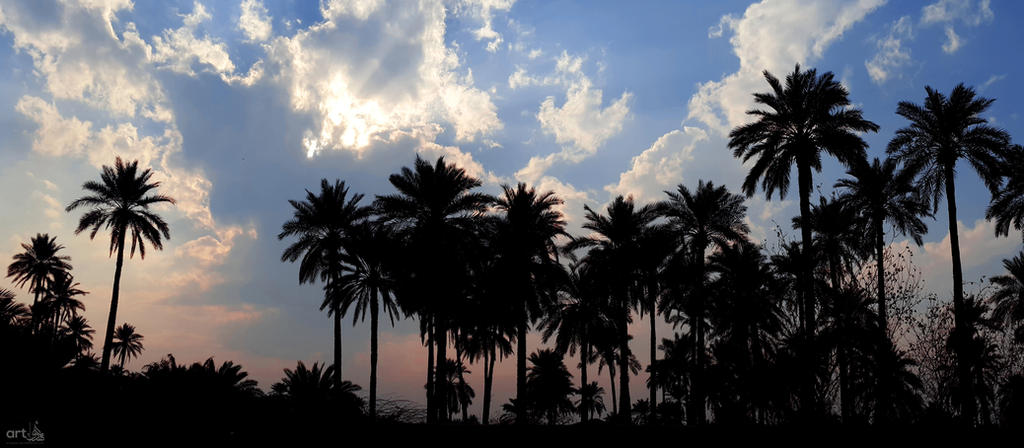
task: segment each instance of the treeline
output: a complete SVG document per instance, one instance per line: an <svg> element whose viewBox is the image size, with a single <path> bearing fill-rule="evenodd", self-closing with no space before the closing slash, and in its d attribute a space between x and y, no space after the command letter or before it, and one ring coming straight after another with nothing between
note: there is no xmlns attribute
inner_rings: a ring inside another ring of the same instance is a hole
<svg viewBox="0 0 1024 448"><path fill-rule="evenodd" d="M293 213L277 237L288 242L281 261L298 263L299 282L323 284L322 308L333 320L333 364L298 365L264 395L235 363L196 363L187 368L170 357L129 374L122 367L136 353L114 324L125 237L144 254L144 242L158 248L168 228L148 205L172 199L152 193L158 185L132 163L105 167L101 183L85 183L90 194L68 208L87 207L77 231L111 228L111 253L117 252L114 290L102 361L88 354L92 332L83 330L77 306L52 291L71 281L66 257L57 256L53 239L41 234L25 250L48 255L51 270L10 267L9 274L36 296L31 310L4 298L2 330L28 339L4 347L4 359L32 359L25 371L47 367L63 376L70 371L120 388L143 387L154 393L139 406L155 406L174 396L253 409L238 403L259 402L296 422L366 421L566 424L576 421L655 425L838 423L850 425L951 424L982 426L1019 424L1024 416L1024 325L1024 253L1004 262L1006 271L982 284L965 288L956 224L956 172L965 167L977 173L992 194L987 214L1001 236L1024 225L1024 150L981 116L992 103L961 84L946 95L927 87L925 103L900 102L896 113L908 121L889 142L886 159L868 159L862 134L879 130L855 107L834 75L796 67L783 81L765 72L771 91L756 94L752 122L731 130L728 147L750 169L739 195L708 180L675 187L659 202L638 205L631 197L617 197L603 209L585 208L584 235L568 235L559 197L521 183L493 196L480 192L481 181L440 157L433 163L421 159L388 178L395 191L368 201L341 181L322 180L320 188L290 202ZM426 411L376 398L379 322L416 318L427 353L425 369ZM944 206L949 218L953 300L928 295L909 251L888 243L901 236L920 244L935 213ZM751 241L745 199L763 191L769 199L788 195L794 171L800 207L792 222L799 240ZM370 320L370 370L367 401L358 397L359 387L341 377L342 319ZM516 395L508 403L492 403L495 363L515 357ZM848 168L831 195L814 195L813 186L824 156L833 157ZM634 336L650 338L649 364L641 365L630 348ZM469 366L484 372L480 394L466 382ZM527 347L528 332L539 332L549 348ZM647 375L646 391L631 391L630 376ZM630 324L641 316L651 327L632 335ZM480 395L482 414L469 416L468 407ZM657 335L658 321L672 324L672 335ZM610 381L608 392L592 378L606 373ZM108 367L108 347L120 365ZM35 248L38 239L53 247Z"/></svg>

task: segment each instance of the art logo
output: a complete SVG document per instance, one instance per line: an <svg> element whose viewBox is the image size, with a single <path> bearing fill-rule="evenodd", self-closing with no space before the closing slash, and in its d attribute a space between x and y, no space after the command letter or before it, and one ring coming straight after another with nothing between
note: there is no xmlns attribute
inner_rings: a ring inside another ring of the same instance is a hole
<svg viewBox="0 0 1024 448"><path fill-rule="evenodd" d="M9 443L26 443L41 443L45 441L45 434L38 428L38 421L31 424L28 428L6 430L6 438Z"/></svg>

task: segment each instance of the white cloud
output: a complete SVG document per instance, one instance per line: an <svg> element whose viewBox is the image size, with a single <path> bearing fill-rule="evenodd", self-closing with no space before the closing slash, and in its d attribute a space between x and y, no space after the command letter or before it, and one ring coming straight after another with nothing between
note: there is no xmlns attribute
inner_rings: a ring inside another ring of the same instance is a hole
<svg viewBox="0 0 1024 448"><path fill-rule="evenodd" d="M268 72L289 91L293 111L312 115L313 123L305 133L303 144L309 157L325 149L345 149L361 154L375 142L389 140L393 135L420 132L446 122L454 128L456 140L466 142L486 137L503 127L489 93L474 87L471 70L460 73L461 63L457 52L444 44L446 9L440 1L424 1L415 7L374 2L345 3L333 2L325 4L325 21L300 30L293 37L278 37L268 44Z"/></svg>
<svg viewBox="0 0 1024 448"><path fill-rule="evenodd" d="M74 117L67 119L63 118L52 103L48 103L38 97L24 96L18 102L15 107L18 112L35 122L38 126L32 145L33 151L51 156L61 156L81 153L88 142L91 131L92 123L87 121L83 122Z"/></svg>
<svg viewBox="0 0 1024 448"><path fill-rule="evenodd" d="M841 4L808 0L766 0L748 7L742 17L723 19L720 23L723 35L726 28L733 33L730 42L740 63L740 70L717 81L710 81L700 84L698 92L690 99L688 118L698 120L723 136L731 128L747 121L746 111L752 104L752 93L767 89L761 72L767 70L779 77L792 70L795 63L808 64L819 58L830 44L841 37L846 30L883 4L885 0L860 0ZM713 36L720 33L713 29L708 33Z"/></svg>
<svg viewBox="0 0 1024 448"><path fill-rule="evenodd" d="M473 17L483 23L481 27L472 31L474 36L477 41L488 41L486 48L490 53L495 53L503 42L502 35L493 29L493 25L494 11L509 11L515 2L515 0L460 0L456 5L455 14Z"/></svg>
<svg viewBox="0 0 1024 448"><path fill-rule="evenodd" d="M871 60L865 62L865 66L873 82L880 84L885 82L899 69L911 62L910 50L903 47L904 42L913 38L913 33L910 16L904 16L892 23L886 36L876 40L878 51Z"/></svg>
<svg viewBox="0 0 1024 448"><path fill-rule="evenodd" d="M630 169L621 173L617 184L610 184L603 188L614 195L633 196L638 202L649 202L663 199L665 190L674 190L674 186L687 181L683 174L685 164L693 160L693 152L697 144L708 141L707 133L700 128L686 126L681 130L674 130L662 136L647 149L632 159Z"/></svg>
<svg viewBox="0 0 1024 448"><path fill-rule="evenodd" d="M268 40L272 34L272 24L266 8L260 0L244 0L240 6L241 12L238 23L238 29L242 31L249 42L262 42Z"/></svg>
<svg viewBox="0 0 1024 448"><path fill-rule="evenodd" d="M947 38L947 42L943 44L942 48L945 53L950 54L956 52L962 45L960 37L957 35L952 26L947 26L945 29L945 33Z"/></svg>

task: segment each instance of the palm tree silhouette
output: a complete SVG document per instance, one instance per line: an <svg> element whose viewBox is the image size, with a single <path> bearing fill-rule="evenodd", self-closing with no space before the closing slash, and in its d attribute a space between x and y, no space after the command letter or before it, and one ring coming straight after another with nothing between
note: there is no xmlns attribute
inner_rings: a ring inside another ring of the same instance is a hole
<svg viewBox="0 0 1024 448"><path fill-rule="evenodd" d="M132 324L124 323L116 329L112 348L114 356L119 358L119 365L122 371L126 362L140 355L144 348L142 341L145 337L138 333Z"/></svg>
<svg viewBox="0 0 1024 448"><path fill-rule="evenodd" d="M78 311L84 311L84 305L76 296L86 295L88 292L78 289L79 283L75 282L72 275L66 272L58 275L48 289L44 300L49 306L52 312L51 319L51 326L53 334L56 335L59 327L66 322L78 315Z"/></svg>
<svg viewBox="0 0 1024 448"><path fill-rule="evenodd" d="M514 304L502 299L506 284L503 277L504 273L498 271L499 265L490 251L486 250L471 257L475 264L479 264L477 274L473 279L475 283L471 299L464 308L462 326L463 330L457 343L470 362L474 363L480 358L483 362L484 385L481 422L484 426L490 423L490 413L495 363L499 358L503 359L513 354L512 344L516 340L517 326ZM493 239L495 232L485 229L483 233Z"/></svg>
<svg viewBox="0 0 1024 448"><path fill-rule="evenodd" d="M470 191L482 185L479 180L467 174L464 169L447 163L440 156L434 166L417 156L413 168L403 167L401 172L390 176L389 181L398 190L398 194L378 196L373 204L385 223L396 223L410 242L410 256L415 259L409 288L418 294L402 296L402 308L419 314L421 322L425 320L432 344L428 353L427 405L429 422L446 419L441 406L447 401L445 396L434 396L434 378L445 378L443 360L447 359L447 337L450 317L456 304L459 287L453 279L461 273L465 273L460 247L466 243L466 238L494 198L486 194ZM437 352L437 362L433 364L434 346Z"/></svg>
<svg viewBox="0 0 1024 448"><path fill-rule="evenodd" d="M585 248L590 249L587 255L588 262L601 266L609 286L610 306L614 308L614 325L617 332L619 384L619 404L617 413L625 424L629 422L631 404L629 389L630 360L632 356L629 347L628 325L631 321L630 308L639 299L635 295L637 280L642 276L640 259L643 252L642 243L652 230L651 224L659 217L657 207L651 204L636 208L632 198L618 196L607 207L607 215L601 214L585 206L586 218L583 228L592 231L592 235L572 240L564 249L570 252Z"/></svg>
<svg viewBox="0 0 1024 448"><path fill-rule="evenodd" d="M750 110L747 114L757 117L756 121L737 127L730 132L729 146L733 151L734 156L745 161L756 159L743 183L744 193L749 197L753 196L760 185L769 200L776 189L781 199L785 197L789 189L791 168L795 164L797 169L801 220L808 221L811 211L810 196L813 183L812 170L821 171L822 152L834 157L847 166L865 157L866 143L857 133L878 131L878 125L863 118L861 111L851 105L847 89L829 71L819 76L814 68L802 72L798 64L786 78L785 84L766 70L764 75L773 92L754 94L755 102L768 108ZM811 225L801 226L802 247L801 292L805 337L812 338L815 330L815 304L812 280L813 263ZM808 375L802 393L802 408L808 413L817 406L813 391L814 378Z"/></svg>
<svg viewBox="0 0 1024 448"><path fill-rule="evenodd" d="M526 336L530 322L536 322L556 300L555 294L562 273L557 254L556 237L569 235L565 232L562 214L554 208L563 203L552 191L540 194L520 182L515 189L503 184L503 194L495 204L495 208L504 214L498 221L496 237L500 252L499 269L508 280L506 287L510 302L515 304L516 324L517 363L516 402L521 405L525 403L527 374L526 362L527 358ZM520 411L517 416L526 415Z"/></svg>
<svg viewBox="0 0 1024 448"><path fill-rule="evenodd" d="M1013 332L1015 343L1024 344L1024 326L1019 324L1024 318L1024 251L1012 258L1003 260L1003 265L1008 273L991 278L991 282L997 288L990 299L994 305L993 318L1010 326Z"/></svg>
<svg viewBox="0 0 1024 448"><path fill-rule="evenodd" d="M341 320L343 313L341 309L340 295L333 297L327 293L342 274L344 245L354 225L368 217L372 210L368 207L358 205L364 195L358 194L348 195L349 191L344 182L336 180L334 185L322 178L319 195L307 190L306 201L288 200L294 210L293 217L284 223L278 236L279 240L295 236L298 240L288 246L282 254L281 260L291 262L302 258L299 267L299 284L320 280L325 282L325 296L320 309L327 309L334 320L334 345L333 350L335 386L340 388L342 359Z"/></svg>
<svg viewBox="0 0 1024 448"><path fill-rule="evenodd" d="M927 202L918 194L913 181L914 173L908 170L899 170L897 160L889 157L883 163L876 157L872 163L858 162L847 171L848 178L841 179L835 184L835 188L843 190L839 200L860 213L865 219L855 220L851 230L859 239L871 241L876 264L877 300L877 325L883 339L888 339L888 315L885 293L886 272L884 259L885 239L884 227L887 223L899 234L910 236L919 247L923 244L922 235L927 232L927 227L920 217L932 215ZM884 392L885 384L878 384L879 389L876 413L876 421L884 421L889 407L887 403L891 394ZM888 377L880 371L876 375L880 381ZM880 349L888 345L881 344ZM878 363L879 369L884 367Z"/></svg>
<svg viewBox="0 0 1024 448"><path fill-rule="evenodd" d="M705 362L703 355L705 345L706 325L706 297L704 281L705 273L705 251L712 247L720 249L734 242L745 240L749 228L745 222L746 207L742 196L729 193L725 186L716 186L712 183L699 180L696 190L692 192L684 185L679 185L676 192L666 192L669 198L658 205L660 212L668 218L670 231L678 238L677 253L692 256L693 277L697 283L691 286L696 290L686 308L693 326L691 334L694 338L696 373L691 395L689 414L694 417L693 423L701 425L704 421L705 396L700 380Z"/></svg>
<svg viewBox="0 0 1024 448"><path fill-rule="evenodd" d="M577 413L579 414L582 422L587 422L591 416L597 416L605 412L605 406L603 398L604 390L597 382L590 382L581 386L578 390L579 398L575 404Z"/></svg>
<svg viewBox="0 0 1024 448"><path fill-rule="evenodd" d="M578 349L580 353L580 391L588 390L589 384L587 367L592 357L595 336L611 327L607 306L607 297L601 290L603 285L596 269L586 262L578 262L570 266L566 281L563 285L560 300L544 317L542 337L545 343L555 336L555 347L559 352L575 355ZM586 411L581 411L580 416L582 422L587 422L591 415L598 413L593 395L581 398L581 405L586 405ZM603 413L603 400L600 405Z"/></svg>
<svg viewBox="0 0 1024 448"><path fill-rule="evenodd" d="M575 408L570 397L578 392L572 386L572 375L567 369L563 361L563 356L560 352L549 349L541 349L531 354L529 360L532 365L528 372L528 394L529 408L538 416L543 416L548 424L556 424L564 417L574 412Z"/></svg>
<svg viewBox="0 0 1024 448"><path fill-rule="evenodd" d="M366 312L370 311L371 333L369 411L372 420L376 417L378 342L378 321L381 307L393 326L395 317L400 313L395 298L398 279L394 275L391 265L393 258L399 256L396 244L397 237L391 228L380 223L366 222L353 228L346 243L343 258L349 266L348 271L340 276L334 284L327 286L334 289L328 292L332 296L332 302L336 301L341 304L340 313L344 315L348 312L349 307L353 307L353 323L359 320L365 320Z"/></svg>
<svg viewBox="0 0 1024 448"><path fill-rule="evenodd" d="M928 86L925 88L927 96L923 105L901 100L896 113L910 121L910 125L897 130L886 151L903 164L906 169L915 174L917 188L925 198L931 199L933 211L937 211L941 198L946 197L953 271L954 325L964 330L955 333L964 339L955 344L958 360L965 357L971 334L962 327L967 323L963 319L964 307L963 276L958 236L955 181L956 165L961 158L967 162L991 191L998 191L1002 179L1001 156L1006 152L1010 139L1005 131L988 125L987 120L981 117L994 100L976 96L975 90L958 83L948 97ZM966 363L961 360L958 364L958 376L963 397L972 397L970 371ZM961 399L961 416L964 423L969 425L974 421L975 409L973 399Z"/></svg>
<svg viewBox="0 0 1024 448"><path fill-rule="evenodd" d="M11 291L4 288L0 288L0 327L12 327L17 325L30 318L31 315L27 306L15 300L15 294Z"/></svg>
<svg viewBox="0 0 1024 448"><path fill-rule="evenodd" d="M105 334L101 365L101 371L106 372L109 368L119 296L120 283L126 237L130 234L131 246L129 258L133 257L137 247L141 258L145 258L145 244L147 240L157 251L162 249L162 239L169 239L169 228L164 219L151 210L150 206L163 203L175 204L175 200L167 196L153 193L161 182L151 182L153 172L148 168L139 173L138 162L125 163L117 156L114 167L103 165L100 182L86 181L82 188L90 193L72 202L66 207L67 212L83 207L90 209L80 218L75 234L90 228L90 239L94 238L101 228L109 229L111 237L108 255L117 252L111 302Z"/></svg>
<svg viewBox="0 0 1024 448"><path fill-rule="evenodd" d="M62 330L62 337L70 340L78 353L83 353L93 348L92 338L95 331L87 322L83 315L75 315L66 321L64 328Z"/></svg>
<svg viewBox="0 0 1024 448"><path fill-rule="evenodd" d="M1008 235L1011 224L1019 231L1024 231L1024 148L1020 145L1013 145L1006 153L1003 158L1003 171L1005 175L1006 184L994 194L986 213L986 219L996 219L995 235L1004 236Z"/></svg>
<svg viewBox="0 0 1024 448"><path fill-rule="evenodd" d="M21 243L24 252L12 256L14 260L8 267L7 277L13 277L12 281L15 286L21 288L27 283L30 291L34 294L33 307L37 306L54 280L59 276L72 269L69 256L57 255L64 246L56 243L56 237L51 237L47 234L38 234L31 239L29 244ZM33 316L33 332L38 323Z"/></svg>

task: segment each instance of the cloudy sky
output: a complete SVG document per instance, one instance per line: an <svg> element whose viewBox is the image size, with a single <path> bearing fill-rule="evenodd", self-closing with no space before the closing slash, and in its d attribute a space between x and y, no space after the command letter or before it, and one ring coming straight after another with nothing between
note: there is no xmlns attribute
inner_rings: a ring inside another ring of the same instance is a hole
<svg viewBox="0 0 1024 448"><path fill-rule="evenodd" d="M134 369L172 352L179 360L230 359L240 363L266 388L297 360L326 361L331 353L330 319L318 311L320 287L297 285L297 266L278 261L285 244L275 237L291 212L286 200L301 197L322 178L341 179L366 196L391 192L387 177L420 156L433 159L442 154L484 181L486 191L496 192L500 184L522 181L562 195L571 228L578 232L584 203L598 208L620 193L651 202L679 183L693 186L702 178L738 189L745 170L724 146L729 129L745 121L753 92L767 90L761 71L783 75L797 63L834 73L850 90L852 101L882 129L866 136L871 156L881 156L894 131L905 124L894 112L899 100L922 101L926 84L947 92L960 81L997 100L985 117L1017 136L1024 132L1017 105L1024 103L1024 91L1012 87L1024 74L1015 46L1024 39L1019 1L941 0L935 3L865 0L842 2L784 0L700 2L572 2L513 0L327 1L242 1L0 0L0 246L8 257L38 231L58 236L87 295L87 317L101 333L108 307L113 266L104 241L73 233L78 216L62 211L116 154L149 166L178 205L160 210L170 221L172 235L164 250L126 262L118 320L134 323L145 336L146 350ZM957 182L966 280L999 273L1001 259L1019 251L1020 238L995 239L982 213L989 196L968 167L962 165ZM380 389L384 396L422 401L426 355L411 320L382 335ZM945 298L951 289L946 214L941 209L915 259L930 289ZM777 222L792 237L787 223L797 210L795 196L767 201L760 195L748 201L754 238L774 243ZM364 386L368 383L368 324L344 328L344 376ZM514 362L504 362L497 371L495 404L503 403L514 388ZM824 195L843 171L831 160L814 181ZM648 347L639 333L632 347L646 366ZM642 396L643 375L633 381L634 396ZM482 378L472 375L473 386L482 392Z"/></svg>

